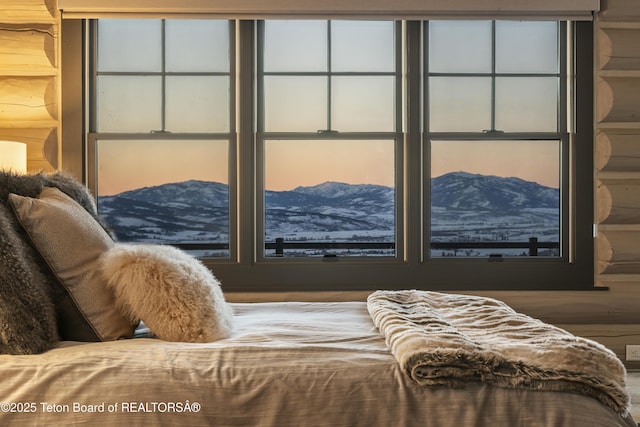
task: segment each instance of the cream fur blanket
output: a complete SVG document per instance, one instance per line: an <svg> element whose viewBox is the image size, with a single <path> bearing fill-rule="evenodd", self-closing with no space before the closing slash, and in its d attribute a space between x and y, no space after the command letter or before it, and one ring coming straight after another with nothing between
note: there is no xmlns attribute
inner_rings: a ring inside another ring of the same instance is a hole
<svg viewBox="0 0 640 427"><path fill-rule="evenodd" d="M630 402L625 386L626 370L613 352L594 341L575 336L564 330L517 312L502 302L489 298L412 290L402 291L376 291L368 297L368 309L375 325L380 331L402 368L420 385L444 385L461 388L466 381L481 381L504 387L526 387L530 389L578 392L596 398L624 416L628 413Z"/></svg>

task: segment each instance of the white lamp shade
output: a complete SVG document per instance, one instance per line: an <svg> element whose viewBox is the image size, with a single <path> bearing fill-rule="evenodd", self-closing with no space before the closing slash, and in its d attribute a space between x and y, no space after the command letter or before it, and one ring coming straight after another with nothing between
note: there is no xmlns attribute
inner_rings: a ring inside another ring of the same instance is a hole
<svg viewBox="0 0 640 427"><path fill-rule="evenodd" d="M0 170L7 170L18 173L26 174L27 164L27 151L25 143L12 141L0 141Z"/></svg>

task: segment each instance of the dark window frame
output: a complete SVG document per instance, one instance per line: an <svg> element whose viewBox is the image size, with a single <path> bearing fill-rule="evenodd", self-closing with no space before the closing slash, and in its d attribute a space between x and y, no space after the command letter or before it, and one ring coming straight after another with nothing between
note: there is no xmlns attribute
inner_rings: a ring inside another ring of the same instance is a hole
<svg viewBox="0 0 640 427"><path fill-rule="evenodd" d="M593 194L593 27L591 22L574 22L570 24L574 51L571 81L573 88L574 130L568 143L571 193L571 257L567 262L546 260L502 262L468 259L449 262L428 259L424 256L423 233L424 189L423 164L425 158L420 106L422 101L421 22L413 21L403 22L406 40L404 44L405 55L404 72L407 77L404 103L405 117L401 164L404 184L402 191L404 251L402 260L367 262L357 260L341 260L329 263L318 260L296 263L271 263L258 261L256 233L256 163L258 155L254 128L255 118L255 27L253 21L237 21L238 47L238 129L234 155L229 157L238 165L236 172L237 209L234 213L237 223L237 254L229 262L209 259L203 260L223 282L226 291L366 291L378 288L396 289L413 288L440 290L589 290L594 289ZM91 141L77 122L75 128L65 133L74 135L69 147L62 148L71 152L78 163L78 145L84 147L81 161L87 164L85 180L91 184ZM83 93L82 82L68 82L63 73L63 113L71 114L69 108L84 103L77 100ZM78 26L62 23L65 39L71 32L82 39L83 33ZM69 55L65 47L77 49L78 43L64 42L62 56ZM91 75L85 72L84 81L88 84Z"/></svg>
<svg viewBox="0 0 640 427"><path fill-rule="evenodd" d="M265 173L265 146L267 141L286 140L317 141L343 141L392 140L395 146L394 173L395 207L394 246L394 255L385 257L349 256L349 263L358 257L360 262L378 262L382 259L399 261L404 258L402 202L403 198L402 153L403 148L402 115L402 25L398 22L394 22L394 70L387 72L339 72L331 69L331 19L327 26L327 71L309 73L301 72L274 72L264 71L264 21L257 21L256 78L256 101L257 105L256 136L256 191L260 194L265 194L266 189L263 177ZM304 76L306 75L317 75L327 77L327 129L307 132L265 131L265 125L264 78L270 76ZM331 101L332 77L345 76L386 76L394 78L394 129L387 131L342 132L332 127L332 106ZM256 201L256 245L257 251L256 258L257 262L309 262L310 257L282 258L264 255L263 248L274 243L265 241L265 224L266 208L265 197L257 196ZM339 258L325 258L324 260L335 261Z"/></svg>
<svg viewBox="0 0 640 427"><path fill-rule="evenodd" d="M557 244L562 262L567 263L572 260L571 237L570 197L573 192L569 186L570 178L569 174L570 146L571 135L569 131L568 115L569 109L567 99L568 87L567 76L569 72L566 52L568 48L567 33L568 22L559 21L557 28L558 58L558 68L555 73L501 73L496 70L496 33L497 21L491 21L491 71L482 73L478 72L466 73L444 72L432 72L429 68L428 52L426 48L423 56L425 72L423 120L425 124L424 139L425 143L423 164L426 177L430 176L431 153L430 148L432 141L444 142L449 141L481 142L506 141L516 143L520 141L559 141L560 190L559 223L559 242L544 242ZM429 131L429 114L430 110L428 85L430 77L482 77L491 79L491 113L490 128L477 132ZM504 131L496 128L496 80L506 77L517 79L525 79L533 77L556 77L558 87L556 131L546 131L542 132L530 131L522 132ZM430 253L436 245L429 238L431 221L430 186L425 184L424 206L426 231L424 252L426 258L436 258L446 262L454 260L445 257L431 257ZM429 21L425 21L423 31L425 38L425 45L428 46L428 29ZM530 247L522 246L521 251L537 254L537 246ZM493 261L505 262L513 257L499 255L492 258ZM475 247L482 248L482 242L473 242L468 246L460 245L461 249ZM506 247L497 242L493 249L498 253ZM536 262L540 259L532 259L528 262Z"/></svg>
<svg viewBox="0 0 640 427"><path fill-rule="evenodd" d="M236 71L235 50L235 21L229 21L229 39L230 43L229 72L172 72L166 70L166 60L165 19L161 19L161 34L162 70L153 72L144 71L122 72L98 72L97 67L97 35L98 27L96 19L87 23L89 51L89 58L86 64L88 94L88 132L86 136L86 146L87 168L86 183L93 194L97 195L98 185L97 163L98 153L98 143L112 141L132 141L143 142L152 140L165 141L220 141L228 143L229 191L229 241L225 243L181 244L175 245L183 249L197 251L215 250L228 252L229 256L216 258L222 262L232 262L236 260L238 248L237 241L237 192L232 180L236 175L236 164L235 157L237 136L236 121L235 75ZM228 132L176 132L168 131L166 125L166 77L171 76L191 76L189 75L228 76L230 81ZM99 131L97 121L97 79L99 75L116 76L157 76L161 78L161 129L154 129L149 132L139 132Z"/></svg>

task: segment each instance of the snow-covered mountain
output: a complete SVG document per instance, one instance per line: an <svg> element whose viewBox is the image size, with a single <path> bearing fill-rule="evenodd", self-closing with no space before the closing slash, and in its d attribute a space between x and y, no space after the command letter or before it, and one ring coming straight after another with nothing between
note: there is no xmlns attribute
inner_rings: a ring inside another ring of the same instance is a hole
<svg viewBox="0 0 640 427"><path fill-rule="evenodd" d="M166 184L152 187L147 187L125 192L112 196L103 196L98 198L99 213L111 227L121 241L170 242L228 241L229 220L228 215L228 190L226 184L193 180L184 182Z"/></svg>
<svg viewBox="0 0 640 427"><path fill-rule="evenodd" d="M431 242L498 242L502 241L527 242L532 236L543 242L559 242L560 207L559 190L543 186L517 178L505 178L472 174L461 172L454 172L432 179L431 196ZM486 255L486 251L469 251L468 256ZM519 250L513 250L511 254L519 253Z"/></svg>
<svg viewBox="0 0 640 427"><path fill-rule="evenodd" d="M334 182L326 182L318 185L307 187L298 187L289 191L267 191L265 195L265 218L267 238L272 237L292 236L296 233L368 231L388 231L393 236L394 222L394 188L377 185L358 185Z"/></svg>
<svg viewBox="0 0 640 427"><path fill-rule="evenodd" d="M449 209L476 210L487 210L505 213L515 210L543 208L553 208L558 209L559 203L559 190L542 186L538 183L526 181L519 178L503 178L495 176L480 175L463 172L456 172L443 175L432 180L431 193L431 205Z"/></svg>
<svg viewBox="0 0 640 427"><path fill-rule="evenodd" d="M114 196L98 197L99 212L112 227L120 240L180 242L228 242L228 189L226 184L200 181L187 181L127 191ZM327 182L313 186L300 187L287 191L265 191L265 231L268 242L278 236L288 239L311 239L340 236L345 239L370 235L393 240L395 219L395 190L390 187L366 184L359 185L334 182ZM504 178L456 172L433 179L431 188L432 226L436 232L443 232L443 227L464 230L475 223L476 227L485 228L488 224L507 223L516 226L558 229L559 191L517 178Z"/></svg>

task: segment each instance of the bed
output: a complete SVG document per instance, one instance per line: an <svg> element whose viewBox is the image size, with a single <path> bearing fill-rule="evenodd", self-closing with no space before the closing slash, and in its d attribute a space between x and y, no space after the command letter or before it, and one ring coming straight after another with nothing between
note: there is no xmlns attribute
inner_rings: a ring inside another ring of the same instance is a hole
<svg viewBox="0 0 640 427"><path fill-rule="evenodd" d="M598 344L516 312L500 301L487 298L413 290L373 292L365 302L314 302L228 303L213 275L201 263L172 249L120 244L112 240L107 228L98 219L91 197L83 186L62 175L17 176L0 172L0 420L0 426L90 425L95 426L451 426L637 426L630 417L624 367L611 351ZM139 277L140 269L130 270L131 260L140 258L139 249L145 249L144 266L154 267Z"/></svg>
<svg viewBox="0 0 640 427"><path fill-rule="evenodd" d="M211 343L173 343L150 338L94 343L62 342L53 349L38 355L0 355L2 370L1 393L4 401L32 406L16 407L17 412L3 410L0 414L0 424L7 426L42 425L87 425L280 426L636 426L630 417L621 415L595 399L581 394L506 388L473 382L462 388L452 388L444 385L427 387L419 385L403 372L371 319L365 302L312 303L234 303L235 325L232 337Z"/></svg>

